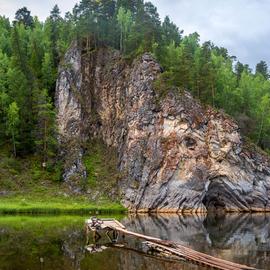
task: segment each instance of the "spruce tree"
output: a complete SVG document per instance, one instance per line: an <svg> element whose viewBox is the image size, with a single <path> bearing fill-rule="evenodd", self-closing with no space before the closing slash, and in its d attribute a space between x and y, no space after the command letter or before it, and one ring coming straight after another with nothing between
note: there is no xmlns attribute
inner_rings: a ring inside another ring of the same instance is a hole
<svg viewBox="0 0 270 270"><path fill-rule="evenodd" d="M8 134L11 138L12 143L13 147L13 154L15 158L17 156L17 152L16 147L18 142L17 141L17 137L19 133L18 127L19 127L20 120L19 115L19 109L16 102L12 102L9 106L7 112L7 130L6 128L7 136Z"/></svg>
<svg viewBox="0 0 270 270"><path fill-rule="evenodd" d="M50 158L54 157L55 153L56 153L55 149L56 145L56 134L55 121L54 123L55 118L55 114L51 100L48 94L47 89L42 89L38 95L37 108L37 122L36 137L35 142L37 151L40 155L42 157L43 167L46 167L46 164Z"/></svg>
<svg viewBox="0 0 270 270"><path fill-rule="evenodd" d="M256 66L256 74L261 74L265 79L269 79L270 75L269 76L268 66L266 62L264 61L260 61Z"/></svg>
<svg viewBox="0 0 270 270"><path fill-rule="evenodd" d="M58 65L60 58L58 47L58 42L60 31L61 24L62 22L62 18L60 15L60 11L58 5L55 5L52 10L50 14L49 20L50 30L50 37L52 54L53 58L53 62L55 67Z"/></svg>
<svg viewBox="0 0 270 270"><path fill-rule="evenodd" d="M15 22L17 22L24 25L26 27L32 27L34 22L33 19L32 15L31 17L31 12L25 7L23 7L16 11L15 18Z"/></svg>

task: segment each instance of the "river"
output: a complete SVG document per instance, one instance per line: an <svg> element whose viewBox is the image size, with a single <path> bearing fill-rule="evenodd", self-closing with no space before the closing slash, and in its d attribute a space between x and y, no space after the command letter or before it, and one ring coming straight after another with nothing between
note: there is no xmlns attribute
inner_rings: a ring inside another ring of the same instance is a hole
<svg viewBox="0 0 270 270"><path fill-rule="evenodd" d="M86 235L84 229L85 216L0 216L0 270L50 270L93 270L140 270L203 269L203 268L183 261L165 260L145 253L144 245L139 241L131 238L119 239L119 247L108 247L109 241L104 235L100 241L100 246L93 248L99 251L104 248L103 252L90 253L86 248ZM154 215L126 216L113 216L122 222L130 230L181 243L194 249L203 252L232 261L253 266L260 269L270 269L270 214L245 214L215 215L211 214L207 216Z"/></svg>

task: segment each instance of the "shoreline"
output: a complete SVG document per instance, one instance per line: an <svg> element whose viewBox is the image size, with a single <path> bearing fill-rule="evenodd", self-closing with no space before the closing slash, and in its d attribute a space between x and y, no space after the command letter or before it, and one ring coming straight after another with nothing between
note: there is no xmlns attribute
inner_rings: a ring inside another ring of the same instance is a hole
<svg viewBox="0 0 270 270"><path fill-rule="evenodd" d="M43 196L42 195L38 197L36 193L34 196L29 195L25 196L21 195L2 197L0 197L0 214L77 214L89 214L96 215L94 214L113 213L125 213L128 211L120 203L116 202L112 202L107 200L93 201L89 201L85 198L67 197Z"/></svg>

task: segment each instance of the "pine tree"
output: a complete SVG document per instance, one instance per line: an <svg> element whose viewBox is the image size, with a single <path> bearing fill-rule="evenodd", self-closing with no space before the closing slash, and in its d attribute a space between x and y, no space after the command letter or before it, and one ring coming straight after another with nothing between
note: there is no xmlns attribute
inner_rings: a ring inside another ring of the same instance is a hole
<svg viewBox="0 0 270 270"><path fill-rule="evenodd" d="M10 96L11 100L15 101L20 109L19 113L20 115L19 134L18 139L20 141L18 150L22 154L26 154L33 151L33 132L34 124L33 107L32 90L33 89L29 88L29 84L24 74L17 68L12 67L8 70L7 74L8 86L8 95Z"/></svg>
<svg viewBox="0 0 270 270"><path fill-rule="evenodd" d="M60 58L63 57L73 40L75 40L76 36L76 30L75 32L76 26L76 22L74 16L69 12L67 12L59 27L59 37L57 43L58 52L60 56Z"/></svg>
<svg viewBox="0 0 270 270"><path fill-rule="evenodd" d="M270 128L270 94L268 93L261 98L258 114L259 112L259 124L258 129L256 142L258 145L262 145L261 143L263 138L268 135L269 134L267 134Z"/></svg>
<svg viewBox="0 0 270 270"><path fill-rule="evenodd" d="M144 3L141 1L137 1L136 6L136 12L133 16L134 23L132 27L128 42L127 49L127 53L134 56L140 54L144 52L152 52L159 44L159 40L161 40L161 33L162 33L160 20L159 15L156 8L152 3L148 2Z"/></svg>
<svg viewBox="0 0 270 270"><path fill-rule="evenodd" d="M11 40L12 42L12 46L13 66L20 68L20 70L24 73L26 77L30 79L29 74L30 76L30 72L28 64L28 60L27 55L28 55L27 48L29 33L22 25L15 25L12 30Z"/></svg>
<svg viewBox="0 0 270 270"><path fill-rule="evenodd" d="M31 72L36 79L40 79L41 75L42 76L41 72L42 62L43 57L46 47L43 26L36 18L33 25L33 29L29 37L28 46L29 68Z"/></svg>
<svg viewBox="0 0 270 270"><path fill-rule="evenodd" d="M211 55L211 51L213 47L210 41L203 43L200 51L199 60L199 64L197 76L197 82L198 80L197 89L197 95L204 103L208 103L213 105L214 106L215 93L214 86L214 79L213 77L214 73L212 69Z"/></svg>
<svg viewBox="0 0 270 270"><path fill-rule="evenodd" d="M44 168L46 165L47 161L55 155L56 139L56 134L55 121L54 123L55 117L55 113L53 109L53 105L48 94L47 89L44 89L39 92L37 107L37 122L38 122L35 142L37 151L42 157Z"/></svg>
<svg viewBox="0 0 270 270"><path fill-rule="evenodd" d="M24 25L26 27L32 27L33 25L33 17L31 16L31 12L25 7L22 8L16 11L15 18L16 21L14 21Z"/></svg>
<svg viewBox="0 0 270 270"><path fill-rule="evenodd" d="M130 11L128 10L123 9L125 8L120 7L118 11L117 18L118 23L120 28L120 51L124 53L125 53L126 49L126 44L128 36L129 33L132 25L132 16Z"/></svg>
<svg viewBox="0 0 270 270"><path fill-rule="evenodd" d="M269 79L270 77L268 69L268 66L266 62L264 61L260 61L256 66L256 74L261 74L265 79Z"/></svg>
<svg viewBox="0 0 270 270"><path fill-rule="evenodd" d="M7 55L2 53L0 49L0 140L3 141L5 136L6 113L10 101L10 98L8 94L8 81L7 74L10 64L10 60Z"/></svg>
<svg viewBox="0 0 270 270"><path fill-rule="evenodd" d="M60 59L59 56L60 58L58 47L58 42L60 31L61 24L62 22L62 18L60 15L60 10L58 6L59 5L55 5L52 10L50 14L49 20L50 30L50 35L51 47L53 59L54 66L57 67L58 64Z"/></svg>
<svg viewBox="0 0 270 270"><path fill-rule="evenodd" d="M117 10L121 7L125 9L125 10L129 10L135 15L138 11L139 8L143 5L143 1L141 0L117 0Z"/></svg>
<svg viewBox="0 0 270 270"><path fill-rule="evenodd" d="M10 56L11 54L11 41L10 37L11 31L11 26L8 18L7 18L0 16L0 51L1 51L6 54Z"/></svg>
<svg viewBox="0 0 270 270"><path fill-rule="evenodd" d="M53 95L54 97L54 92L56 77L56 71L53 65L53 62L51 54L47 52L47 53L44 54L44 58L43 58L41 71L42 75L42 87L48 90L52 97Z"/></svg>
<svg viewBox="0 0 270 270"><path fill-rule="evenodd" d="M170 20L168 16L166 16L162 24L162 41L163 41L165 45L169 45L172 42L174 42L176 46L179 46L181 40L181 36L183 32L184 31L180 31L178 27L172 22Z"/></svg>
<svg viewBox="0 0 270 270"><path fill-rule="evenodd" d="M17 146L17 140L16 140L19 133L18 129L20 121L19 114L19 109L16 102L14 102L10 104L7 111L7 135L11 136L12 143L13 147L13 154L15 158L17 155L16 144Z"/></svg>
<svg viewBox="0 0 270 270"><path fill-rule="evenodd" d="M237 80L238 84L241 78L242 73L244 70L245 69L243 64L240 62L238 60L235 66L235 71L237 78Z"/></svg>

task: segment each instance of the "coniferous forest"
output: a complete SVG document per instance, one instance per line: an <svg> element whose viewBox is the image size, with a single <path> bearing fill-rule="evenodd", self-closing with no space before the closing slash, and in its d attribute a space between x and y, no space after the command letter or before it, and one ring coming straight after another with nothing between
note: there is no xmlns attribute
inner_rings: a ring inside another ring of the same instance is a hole
<svg viewBox="0 0 270 270"><path fill-rule="evenodd" d="M162 21L155 6L150 2L139 0L128 1L124 0L83 0L62 18L57 5L52 8L50 15L44 23L34 16L27 7L23 7L17 11L12 21L5 17L0 17L0 137L1 147L7 147L14 157L36 154L43 163L54 158L57 152L54 104L54 94L58 67L63 56L73 40L84 40L94 50L104 46L120 50L126 59L132 60L145 52L151 52L162 66L163 72L159 80L155 83L155 87L161 94L165 94L168 89L173 89L180 94L184 90L189 91L204 104L222 110L235 118L242 130L242 134L264 150L269 152L270 146L270 85L268 68L265 61L259 62L254 71L247 65L239 62L235 56L230 56L226 48L215 46L210 40L201 44L199 34L195 33L185 36L181 26L177 26L167 17Z"/></svg>

